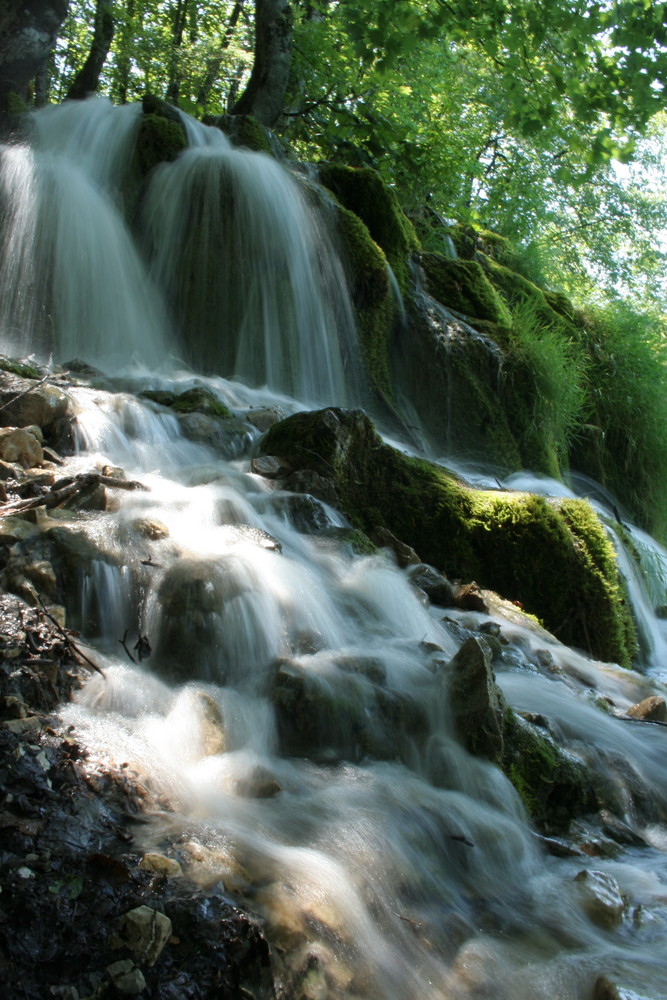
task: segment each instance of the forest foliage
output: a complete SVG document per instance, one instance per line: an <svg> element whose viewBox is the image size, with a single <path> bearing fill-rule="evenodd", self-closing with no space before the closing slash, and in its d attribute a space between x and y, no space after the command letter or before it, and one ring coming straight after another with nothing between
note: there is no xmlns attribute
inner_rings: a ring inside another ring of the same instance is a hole
<svg viewBox="0 0 667 1000"><path fill-rule="evenodd" d="M586 0L358 0L292 0L293 36L290 82L278 128L302 157L373 166L395 187L406 210L423 218L422 235L428 244L429 220L444 218L484 225L512 238L538 261L545 279L580 300L619 295L639 307L663 311L667 265L667 207L662 185L665 157L664 87L667 82L667 3L637 0L597 3ZM199 116L222 114L234 107L252 69L256 4L246 0L73 0L50 65L45 93L54 102L66 97L92 49L100 13L113 11L113 30L96 89L119 102L135 100L150 91Z"/></svg>

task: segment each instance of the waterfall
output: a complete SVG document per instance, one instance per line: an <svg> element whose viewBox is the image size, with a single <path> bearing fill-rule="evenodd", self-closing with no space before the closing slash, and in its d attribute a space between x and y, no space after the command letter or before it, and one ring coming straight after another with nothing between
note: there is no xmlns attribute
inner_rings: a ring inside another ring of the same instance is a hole
<svg viewBox="0 0 667 1000"><path fill-rule="evenodd" d="M667 830L666 727L615 718L653 689L648 678L572 651L507 605L488 612L436 608L386 553L355 555L343 515L323 501L274 487L252 470L252 451L259 434L247 417L254 408L298 409L313 402L357 402L365 392L342 274L332 243L296 179L266 156L233 150L221 134L189 122L190 147L173 163L159 166L148 180L135 238L127 223L118 169L137 127L135 111L123 108L118 132L110 105L95 101L37 113L35 146L2 149L2 346L7 352L84 358L120 375L100 388L75 388L78 449L63 474L110 464L149 488L123 492L117 510L87 514L81 525L97 552L69 613L95 646L106 676L95 675L61 714L87 752L86 765L129 767L170 805L137 833L141 850L171 853L202 892L221 892L262 917L285 1000L554 1000L590 1000L600 975L618 981L625 997L667 998ZM496 766L462 748L449 701L451 661L466 637L479 634L499 632L496 675L510 706L553 731L572 758L607 778L627 841L614 841L599 825L580 822L568 845L538 837L515 786ZM232 411L233 439L191 440L186 423L139 390L179 391L204 384ZM583 871L613 877L624 900L614 923L595 918L577 876ZM123 631L150 636L153 654L132 664L118 645Z"/></svg>

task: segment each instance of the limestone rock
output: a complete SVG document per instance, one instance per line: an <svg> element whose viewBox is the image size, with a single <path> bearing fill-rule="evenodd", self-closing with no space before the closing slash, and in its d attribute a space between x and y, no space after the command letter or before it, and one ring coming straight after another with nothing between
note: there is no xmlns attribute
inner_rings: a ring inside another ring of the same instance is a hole
<svg viewBox="0 0 667 1000"><path fill-rule="evenodd" d="M16 463L25 469L40 465L44 458L41 443L31 428L19 428L7 427L0 430L0 458L7 462Z"/></svg>
<svg viewBox="0 0 667 1000"><path fill-rule="evenodd" d="M154 965L170 937L172 932L171 920L164 914L143 904L123 915L120 922L120 934L124 944L132 951L139 961L150 966Z"/></svg>
<svg viewBox="0 0 667 1000"><path fill-rule="evenodd" d="M157 853L149 852L143 856L140 863L140 867L145 870L169 877L181 877L183 873L181 866L177 860Z"/></svg>
<svg viewBox="0 0 667 1000"><path fill-rule="evenodd" d="M451 663L452 674L450 690L451 705L458 730L464 744L471 752L496 761L503 753L503 734L506 705L503 697L496 685L491 663L491 654L488 646L484 640L472 637L465 641Z"/></svg>
<svg viewBox="0 0 667 1000"><path fill-rule="evenodd" d="M454 588L447 578L432 567L420 562L410 567L408 571L408 575L412 584L424 592L432 603L444 607L451 607L454 603Z"/></svg>
<svg viewBox="0 0 667 1000"><path fill-rule="evenodd" d="M387 548L394 554L397 563L400 568L415 567L421 564L421 560L419 556L412 547L399 540L387 529L383 527L377 527L368 534L372 542L380 548Z"/></svg>
<svg viewBox="0 0 667 1000"><path fill-rule="evenodd" d="M107 967L107 971L114 986L121 995L126 995L130 996L140 994L146 987L146 981L141 971L132 960L123 960L112 964Z"/></svg>
<svg viewBox="0 0 667 1000"><path fill-rule="evenodd" d="M629 708L626 713L627 717L649 721L667 722L667 706L664 697L654 695L647 698Z"/></svg>
<svg viewBox="0 0 667 1000"><path fill-rule="evenodd" d="M603 928L611 929L619 925L622 919L625 903L617 882L610 874L601 871L583 870L576 875L574 880L578 887L582 906L592 921Z"/></svg>

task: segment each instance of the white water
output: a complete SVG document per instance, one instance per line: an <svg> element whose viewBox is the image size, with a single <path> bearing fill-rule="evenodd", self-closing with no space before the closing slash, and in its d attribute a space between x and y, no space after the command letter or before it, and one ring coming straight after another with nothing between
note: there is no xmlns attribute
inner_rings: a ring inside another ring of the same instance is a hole
<svg viewBox="0 0 667 1000"><path fill-rule="evenodd" d="M221 449L187 441L174 414L127 393L77 389L80 454L69 463L72 472L100 463L120 466L151 489L122 495L118 512L88 516L86 531L101 551L69 609L96 644L107 678L93 678L64 716L90 750L89 767L129 765L172 803L145 831L143 846L174 854L203 892L216 886L264 918L286 998L302 996L305 975L321 1000L533 1000L590 1000L599 974L654 1000L667 996L667 780L664 767L667 729L614 717L660 686L638 674L595 662L569 649L506 609L497 613L507 642L497 678L512 706L546 716L570 750L600 769L625 760L637 798L644 783L656 807L654 817L621 786L619 817L650 846L619 849L615 857L554 858L543 850L511 785L497 769L461 749L447 708L448 663L461 641L460 628L475 628L488 616L427 607L387 556L357 557L335 534L343 519L332 509L277 490L250 471L251 425ZM51 210L39 217L42 177L57 175L63 189L82 190L81 226L71 219L69 242L49 245L82 264L82 271L53 268L67 287L52 293L58 357L73 353L125 367L136 349L146 362L163 359L174 342L141 263L118 213L107 167L92 167L67 181L73 154L62 141L56 153L5 150L3 184L10 189L17 236L3 262L3 283L13 290L11 318L2 317L5 350L42 348L44 306L25 308L17 283L38 284L30 262L38 227L54 221ZM252 331L235 323L227 374L272 384L258 389L215 376L203 380L240 418L253 406L276 405L286 412L313 398L326 401L341 390L350 335L305 306L313 340L266 324L251 290ZM224 182L247 164L255 191L268 160L234 153L217 137L158 173L149 200L161 185ZM614 875L629 903L619 928L603 931L587 917L573 877L584 868ZM174 255L181 252L180 190L175 186L161 212L175 246L161 247L159 209L148 226L155 284L181 280ZM96 258L95 233L108 245L107 218L114 217L127 243L111 245L123 281ZM134 375L118 386L186 389L192 375ZM294 268L295 300L321 271L306 243ZM130 649L138 633L149 636L154 654L133 666L117 642L127 630ZM95 331L75 313L76 294L88 309L104 305ZM241 341L261 328L247 372ZM218 252L207 274L219 273L222 288L230 261ZM575 839L591 845L603 835L583 829ZM273 360L275 337L292 362ZM291 200L294 185L286 182L279 197ZM307 701L289 701L293 691L306 691Z"/></svg>

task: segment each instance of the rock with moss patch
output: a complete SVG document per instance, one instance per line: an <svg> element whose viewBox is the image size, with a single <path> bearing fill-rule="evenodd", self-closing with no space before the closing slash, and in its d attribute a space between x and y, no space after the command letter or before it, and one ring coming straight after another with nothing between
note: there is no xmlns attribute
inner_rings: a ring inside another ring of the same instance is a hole
<svg viewBox="0 0 667 1000"><path fill-rule="evenodd" d="M395 193L382 179L376 171L368 167L349 167L331 163L323 163L318 167L319 180L333 192L341 203L363 221L373 239L382 249L391 265L400 287L403 291L407 290L409 280L408 263L409 255L419 248L419 241L412 224L403 213Z"/></svg>
<svg viewBox="0 0 667 1000"><path fill-rule="evenodd" d="M474 326L476 320L487 321L496 324L498 328L507 334L511 326L511 316L508 308L486 276L479 262L472 260L453 260L436 253L429 253L420 255L420 262L427 277L429 290L433 297L443 304L465 316Z"/></svg>
<svg viewBox="0 0 667 1000"><path fill-rule="evenodd" d="M140 167L144 176L160 163L171 162L187 147L187 141L182 124L157 114L145 114L141 117L137 142L137 151Z"/></svg>
<svg viewBox="0 0 667 1000"><path fill-rule="evenodd" d="M364 412L330 408L314 412L296 414L271 427L259 445L260 453L278 456L294 469L318 474L338 498L340 506L355 526L366 532L384 526L451 579L476 579L481 586L520 604L543 621L563 642L586 649L599 658L630 666L636 647L636 634L614 550L595 512L585 500L551 499L529 494L470 488L446 470L425 460L409 457L383 443ZM311 479L309 492L317 495L315 480Z"/></svg>

